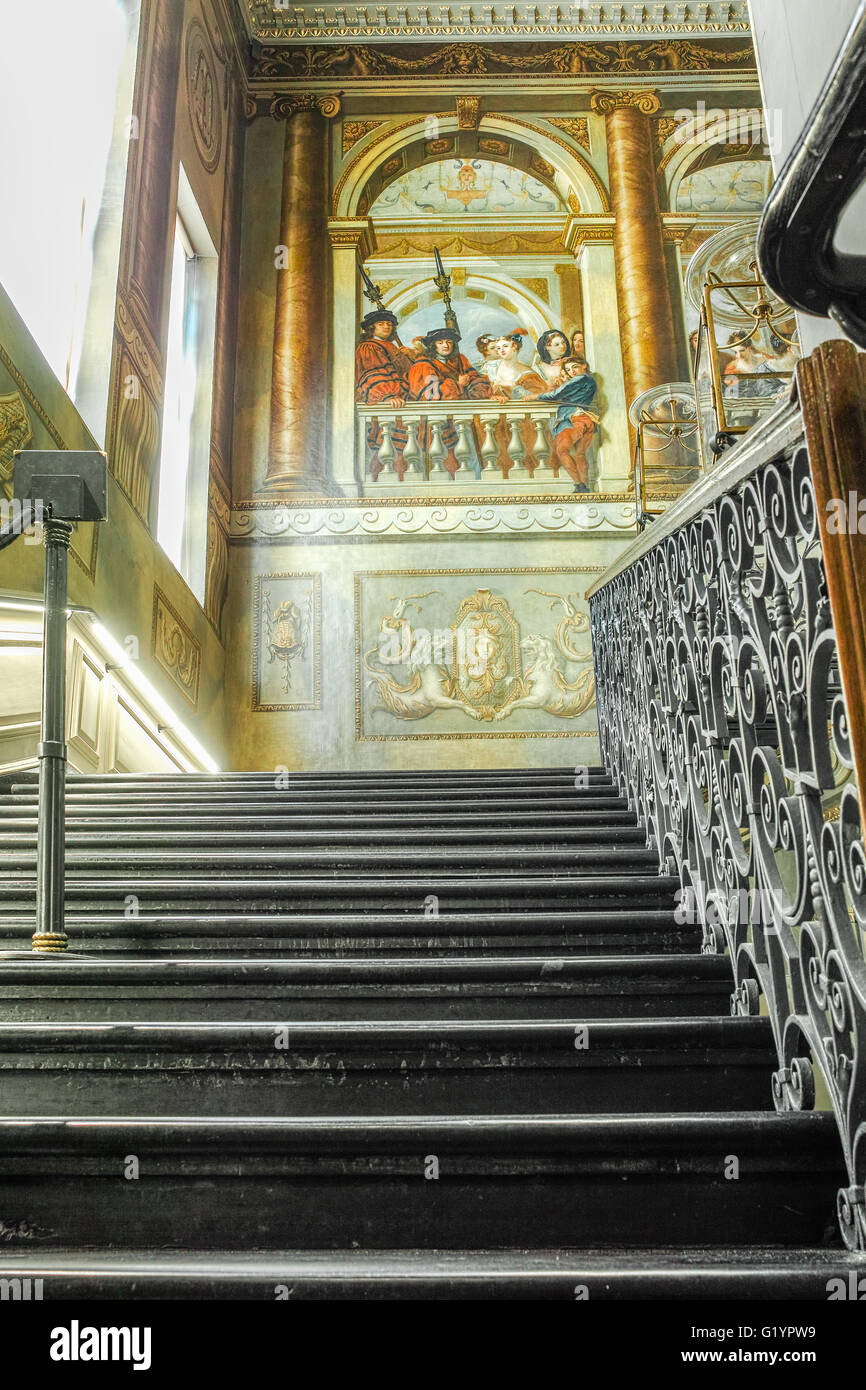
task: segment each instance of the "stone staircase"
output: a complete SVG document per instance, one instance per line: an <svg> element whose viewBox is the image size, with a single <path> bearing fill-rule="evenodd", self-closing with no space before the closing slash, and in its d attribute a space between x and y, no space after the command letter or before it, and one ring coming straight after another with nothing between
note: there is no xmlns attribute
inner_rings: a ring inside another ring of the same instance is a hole
<svg viewBox="0 0 866 1390"><path fill-rule="evenodd" d="M27 949L34 922L36 784L28 775L0 784L0 1277L43 1277L46 1297L407 1298L826 1298L827 1279L863 1266L838 1244L834 1200L845 1180L835 1122L829 1113L776 1115L770 1102L774 1052L766 1018L729 1018L730 971L726 959L700 955L698 927L678 921L675 879L660 877L642 830L602 769L576 790L572 771L294 775L285 790L270 775L70 777L68 801L67 957L34 957Z"/></svg>

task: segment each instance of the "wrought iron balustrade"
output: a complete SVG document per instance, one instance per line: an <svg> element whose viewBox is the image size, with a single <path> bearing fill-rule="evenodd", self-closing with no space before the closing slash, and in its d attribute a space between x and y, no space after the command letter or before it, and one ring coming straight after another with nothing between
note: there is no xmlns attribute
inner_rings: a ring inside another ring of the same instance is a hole
<svg viewBox="0 0 866 1390"><path fill-rule="evenodd" d="M866 1245L866 1075L866 969L863 952L866 917L866 868L856 767L862 766L863 716L845 661L851 626L837 607L834 565L822 524L826 487L809 462L814 430L793 400L760 424L626 551L590 592L602 758L642 822L662 872L677 872L682 880L680 914L702 926L704 952L729 954L732 971L732 1014L769 1013L779 1060L771 1088L778 1109L811 1109L819 1072L835 1111L850 1178L837 1203L844 1240L853 1249ZM852 397L842 400L843 419L850 422Z"/></svg>
<svg viewBox="0 0 866 1390"><path fill-rule="evenodd" d="M553 449L552 424L558 411L555 404L547 402L458 401L408 403L402 407L358 406L358 458L362 461L361 474L364 481L379 486L432 487L454 484L484 485L505 482L522 485L564 483L571 492L574 482L558 464Z"/></svg>

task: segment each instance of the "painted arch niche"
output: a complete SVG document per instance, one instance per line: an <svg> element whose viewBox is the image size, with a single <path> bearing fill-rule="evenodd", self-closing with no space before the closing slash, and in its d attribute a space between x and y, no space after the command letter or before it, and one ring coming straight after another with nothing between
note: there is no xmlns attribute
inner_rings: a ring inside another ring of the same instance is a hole
<svg viewBox="0 0 866 1390"><path fill-rule="evenodd" d="M687 172L680 181L676 191L675 207L678 212L755 214L763 208L772 180L772 168L768 159L727 160Z"/></svg>
<svg viewBox="0 0 866 1390"><path fill-rule="evenodd" d="M369 211L372 219L389 217L412 218L491 214L506 215L558 214L567 211L558 192L524 170L499 162L471 157L445 159L419 166L400 175L381 192Z"/></svg>

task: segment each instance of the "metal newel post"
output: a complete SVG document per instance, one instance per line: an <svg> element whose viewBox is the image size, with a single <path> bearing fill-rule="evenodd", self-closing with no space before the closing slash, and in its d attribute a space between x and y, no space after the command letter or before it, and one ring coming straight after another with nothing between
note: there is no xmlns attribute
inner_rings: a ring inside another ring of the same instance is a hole
<svg viewBox="0 0 866 1390"><path fill-rule="evenodd" d="M37 868L37 928L32 938L32 951L43 953L61 953L68 947L65 926L65 800L66 754L65 731L66 681L67 569L72 527L68 521L47 517L43 524L45 560L42 723L39 749L39 785Z"/></svg>

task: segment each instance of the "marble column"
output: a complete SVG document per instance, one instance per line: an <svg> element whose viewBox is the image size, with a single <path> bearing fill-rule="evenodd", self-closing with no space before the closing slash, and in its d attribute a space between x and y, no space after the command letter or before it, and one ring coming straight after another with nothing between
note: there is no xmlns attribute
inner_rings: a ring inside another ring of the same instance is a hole
<svg viewBox="0 0 866 1390"><path fill-rule="evenodd" d="M325 451L327 397L328 319L327 209L329 156L328 120L339 112L338 98L305 96L274 101L272 114L286 119L279 246L276 252L277 284L273 353L269 450L264 491L285 496L328 490Z"/></svg>
<svg viewBox="0 0 866 1390"><path fill-rule="evenodd" d="M331 460L331 480L343 495L359 495L361 480L356 472L355 448L354 347L358 341L361 304L360 267L376 248L372 226L367 218L331 219L327 227L331 250L332 319L332 345L329 455Z"/></svg>
<svg viewBox="0 0 866 1390"><path fill-rule="evenodd" d="M626 393L620 344L619 314L615 281L614 250L611 239L597 240L588 237L580 246L578 263L582 281L583 323L587 359L599 382L602 424L597 446L595 487L600 492L622 493L630 486L631 462Z"/></svg>
<svg viewBox="0 0 866 1390"><path fill-rule="evenodd" d="M597 92L592 99L592 109L605 115L611 206L615 218L613 240L621 342L627 404L647 388L678 378L676 339L658 199L650 117L660 109L657 95L647 91Z"/></svg>

